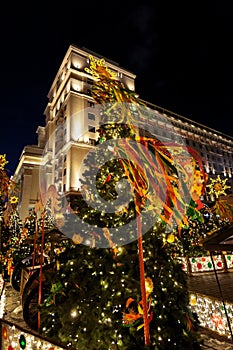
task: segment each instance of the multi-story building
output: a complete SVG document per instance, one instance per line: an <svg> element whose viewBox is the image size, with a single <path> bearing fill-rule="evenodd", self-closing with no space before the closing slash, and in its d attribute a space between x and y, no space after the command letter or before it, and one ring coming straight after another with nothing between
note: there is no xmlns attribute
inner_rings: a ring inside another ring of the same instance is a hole
<svg viewBox="0 0 233 350"><path fill-rule="evenodd" d="M23 150L20 157L19 162L17 166L14 174L13 179L19 186L19 211L20 217L24 220L28 216L30 209L34 209L35 203L40 199L40 192L39 179L40 169L43 158L43 151L45 143L44 127L37 127L38 141L38 145L26 145Z"/></svg>
<svg viewBox="0 0 233 350"><path fill-rule="evenodd" d="M54 184L59 194L69 196L78 193L81 185L80 180L82 176L83 166L82 161L90 150L94 148L99 135L97 131L99 124L99 110L98 106L90 95L90 90L95 78L84 70L89 66L89 54L99 60L101 56L86 49L70 45L60 66L48 94L48 103L44 111L45 119L45 126L38 129L38 146L33 146L38 154L32 159L24 156L28 146L24 150L14 176L15 181L21 183L22 193L19 209L21 216L25 217L27 211L35 202L37 197L35 193ZM142 101L153 111L154 122L148 121L148 127L154 135L163 140L171 140L178 143L183 142L197 150L204 161L206 171L211 178L219 175L228 181L228 185L233 189L233 154L232 150L233 138L194 121L181 116L146 101ZM107 66L116 74L116 78L132 91L135 91L135 81L136 75L121 67L115 62L104 57ZM38 169L34 175L32 188L27 183L33 179L28 180L28 172L33 173L34 169ZM208 200L215 200L206 194Z"/></svg>

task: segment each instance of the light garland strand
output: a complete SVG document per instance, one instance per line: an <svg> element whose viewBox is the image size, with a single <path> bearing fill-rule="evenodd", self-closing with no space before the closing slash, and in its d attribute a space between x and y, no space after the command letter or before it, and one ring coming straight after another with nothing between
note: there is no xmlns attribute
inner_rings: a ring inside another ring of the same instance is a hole
<svg viewBox="0 0 233 350"><path fill-rule="evenodd" d="M4 350L23 350L21 349L30 350L37 350L41 349L46 350L56 350L67 349L67 347L61 347L53 344L35 335L27 333L27 331L23 331L19 329L14 325L13 326L9 325L3 321L1 321L2 325L2 340L1 349Z"/></svg>
<svg viewBox="0 0 233 350"><path fill-rule="evenodd" d="M217 333L222 336L226 336L230 340L231 336L227 321L227 319L224 308L222 303L219 299L211 297L197 293L190 293L190 306L193 312L197 313L199 321L201 326ZM233 325L233 304L228 302L226 305L228 316Z"/></svg>

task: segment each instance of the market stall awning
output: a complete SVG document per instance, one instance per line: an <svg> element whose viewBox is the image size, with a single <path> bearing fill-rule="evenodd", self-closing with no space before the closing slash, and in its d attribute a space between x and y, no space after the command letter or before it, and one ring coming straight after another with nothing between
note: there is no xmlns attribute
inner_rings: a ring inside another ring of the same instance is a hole
<svg viewBox="0 0 233 350"><path fill-rule="evenodd" d="M220 228L213 233L209 236L205 238L202 242L203 247L207 250L212 251L233 251L233 223L229 223L231 224L226 225L222 228Z"/></svg>

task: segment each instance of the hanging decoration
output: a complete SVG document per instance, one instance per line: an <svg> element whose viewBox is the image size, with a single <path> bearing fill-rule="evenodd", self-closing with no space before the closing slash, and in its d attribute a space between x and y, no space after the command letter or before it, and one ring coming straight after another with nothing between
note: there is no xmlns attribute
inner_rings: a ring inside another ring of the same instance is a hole
<svg viewBox="0 0 233 350"><path fill-rule="evenodd" d="M229 195L222 196L224 195L219 196L211 210L214 213L218 216L223 220L226 221L233 222L233 195L231 194Z"/></svg>
<svg viewBox="0 0 233 350"><path fill-rule="evenodd" d="M5 166L8 162L6 159L6 154L0 154L0 170L4 170Z"/></svg>
<svg viewBox="0 0 233 350"><path fill-rule="evenodd" d="M90 67L85 67L85 71L93 76L93 77L97 79L106 78L114 78L116 77L116 73L111 70L107 67L104 59L103 58L99 59L96 59L92 56L94 55L89 55L90 63Z"/></svg>
<svg viewBox="0 0 233 350"><path fill-rule="evenodd" d="M136 327L137 330L140 330L143 326L144 328L143 317L143 303L142 299L137 305L137 302L132 298L128 298L126 302L126 308L127 312L123 312L123 314L122 321L124 326L129 327ZM153 317L152 304L152 297L150 296L153 291L153 282L151 278L147 277L146 279L145 277L145 287L147 303L146 305L147 309L148 319L148 323L150 323Z"/></svg>
<svg viewBox="0 0 233 350"><path fill-rule="evenodd" d="M136 137L140 144L137 149L130 147L126 139L121 142L122 147L118 147L119 161L122 165L133 189L134 189L140 198L140 206L136 209L140 213L140 207L144 205L146 200L150 202L148 208L154 210L166 224L171 225L173 220L177 221L178 226L188 225L187 210L190 205L189 195L193 201L193 209L196 215L198 209L203 207L200 201L200 196L204 193L207 177L198 153L191 149L188 149L192 157L191 160L184 162L184 153L187 149L174 144L162 145L156 140L143 137ZM133 164L141 164L141 159L148 157L148 153L144 154L143 149L140 145L150 147L156 158L156 162L150 161L151 167L146 172ZM156 197L148 196L149 192L149 186L153 187L151 192L156 193ZM174 167L173 151L176 155L176 164ZM175 170L178 165L180 174ZM164 200L164 189L167 193ZM163 212L160 208L164 208Z"/></svg>
<svg viewBox="0 0 233 350"><path fill-rule="evenodd" d="M10 180L4 167L8 162L6 159L6 154L2 155L0 153L0 185L1 183L0 190L0 195L1 199L4 204L7 203L8 199L8 193L10 182Z"/></svg>

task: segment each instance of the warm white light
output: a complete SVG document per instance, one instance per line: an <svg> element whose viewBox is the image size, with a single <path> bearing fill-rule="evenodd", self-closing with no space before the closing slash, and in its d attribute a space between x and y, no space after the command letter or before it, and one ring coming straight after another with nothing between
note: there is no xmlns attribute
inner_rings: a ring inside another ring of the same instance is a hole
<svg viewBox="0 0 233 350"><path fill-rule="evenodd" d="M77 318L77 314L78 314L76 309L71 310L71 314L70 312L71 317L75 318L76 316Z"/></svg>

